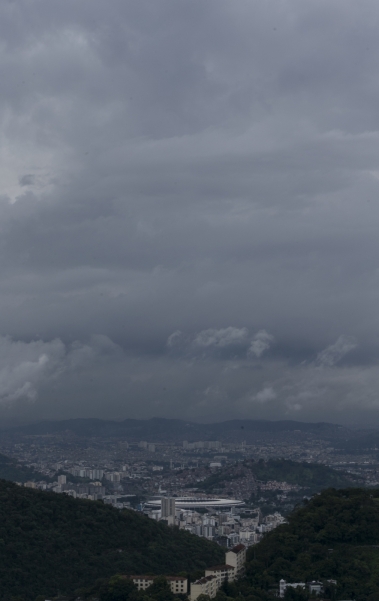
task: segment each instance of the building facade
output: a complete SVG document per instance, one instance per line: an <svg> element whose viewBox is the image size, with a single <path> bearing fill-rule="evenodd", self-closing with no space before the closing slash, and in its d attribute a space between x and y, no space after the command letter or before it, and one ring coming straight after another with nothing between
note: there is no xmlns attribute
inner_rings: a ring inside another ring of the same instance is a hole
<svg viewBox="0 0 379 601"><path fill-rule="evenodd" d="M295 588L295 589L299 587L303 589L305 588L306 584L303 582L287 583L283 578L279 583L279 597L283 598L285 595L286 588L289 587Z"/></svg>
<svg viewBox="0 0 379 601"><path fill-rule="evenodd" d="M161 516L164 520L164 518L175 517L175 508L176 510L175 502L175 498L167 497L169 498L162 497L161 502Z"/></svg>
<svg viewBox="0 0 379 601"><path fill-rule="evenodd" d="M211 598L215 597L218 589L219 589L218 581L217 577L213 575L209 575L202 578L192 583L191 582L191 587L190 600L195 601L199 596L203 594L208 596Z"/></svg>
<svg viewBox="0 0 379 601"><path fill-rule="evenodd" d="M229 551L226 552L225 557L225 563L233 567L235 571L234 570L234 575L236 578L240 576L244 573L246 558L246 547L242 544L238 544Z"/></svg>
<svg viewBox="0 0 379 601"><path fill-rule="evenodd" d="M175 594L188 594L188 582L187 578L183 577L169 576L165 576L166 579L170 586L171 592ZM138 590L145 590L152 585L154 581L157 576L147 575L132 575L127 577L132 579Z"/></svg>
<svg viewBox="0 0 379 601"><path fill-rule="evenodd" d="M225 564L217 565L209 567L205 571L205 576L215 576L217 579L219 588L225 580L230 582L234 580L235 576L235 567Z"/></svg>

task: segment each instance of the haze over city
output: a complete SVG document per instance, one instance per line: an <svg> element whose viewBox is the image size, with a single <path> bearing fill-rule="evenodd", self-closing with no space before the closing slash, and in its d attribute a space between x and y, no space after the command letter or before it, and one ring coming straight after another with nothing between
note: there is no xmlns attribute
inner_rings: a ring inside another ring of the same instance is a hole
<svg viewBox="0 0 379 601"><path fill-rule="evenodd" d="M378 3L373 1L281 0L271 3L236 0L140 0L68 0L64 2L11 0L0 5L1 139L0 186L0 417L2 421L94 417L110 419L166 417L209 423L235 418L312 421L378 427L379 344L378 331L379 265Z"/></svg>

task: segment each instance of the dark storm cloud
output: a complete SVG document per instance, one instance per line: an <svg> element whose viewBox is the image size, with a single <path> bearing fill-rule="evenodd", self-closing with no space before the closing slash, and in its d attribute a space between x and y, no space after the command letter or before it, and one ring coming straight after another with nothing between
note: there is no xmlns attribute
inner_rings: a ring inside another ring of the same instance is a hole
<svg viewBox="0 0 379 601"><path fill-rule="evenodd" d="M379 348L377 303L379 290L379 193L378 6L374 1L283 0L274 5L237 0L147 1L51 0L20 0L0 6L1 144L0 233L1 239L0 394L5 412L49 416L180 416L209 419L238 416L352 421L362 409L362 420L379 418L377 397Z"/></svg>

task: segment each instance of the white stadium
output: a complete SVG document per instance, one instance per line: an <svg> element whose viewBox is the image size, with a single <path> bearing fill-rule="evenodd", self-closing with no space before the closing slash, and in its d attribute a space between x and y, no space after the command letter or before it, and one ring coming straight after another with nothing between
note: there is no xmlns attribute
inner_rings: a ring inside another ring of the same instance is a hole
<svg viewBox="0 0 379 601"><path fill-rule="evenodd" d="M175 505L177 509L198 509L202 508L225 509L233 507L240 507L246 504L242 501L234 499L216 498L192 497L175 497ZM161 509L161 498L154 498L145 503L145 508L156 509Z"/></svg>

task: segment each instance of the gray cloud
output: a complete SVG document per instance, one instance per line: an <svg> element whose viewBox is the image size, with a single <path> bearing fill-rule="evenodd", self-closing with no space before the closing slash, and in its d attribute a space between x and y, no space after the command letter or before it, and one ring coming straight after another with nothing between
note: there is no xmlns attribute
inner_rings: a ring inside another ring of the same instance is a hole
<svg viewBox="0 0 379 601"><path fill-rule="evenodd" d="M249 349L249 353L254 355L259 359L265 351L269 350L270 346L274 340L273 336L264 330L260 330L253 338Z"/></svg>
<svg viewBox="0 0 379 601"><path fill-rule="evenodd" d="M355 338L350 336L345 336L341 335L334 344L329 346L317 355L316 363L321 366L327 366L331 367L340 361L344 356L357 347L357 342Z"/></svg>
<svg viewBox="0 0 379 601"><path fill-rule="evenodd" d="M4 346L21 349L19 359L10 364L6 353L0 357L0 395L10 412L40 416L95 415L99 416L172 415L207 419L238 416L276 418L296 415L298 419L379 420L375 394L379 356L377 301L379 286L377 225L379 214L377 37L378 5L375 1L331 3L326 0L292 1L275 4L219 0L204 2L93 0L59 2L18 0L0 5L1 58L0 265L0 330Z"/></svg>
<svg viewBox="0 0 379 601"><path fill-rule="evenodd" d="M193 344L198 347L219 347L221 348L238 345L245 342L248 335L248 331L247 328L235 328L231 326L217 330L215 329L210 329L204 330L197 334L194 339Z"/></svg>
<svg viewBox="0 0 379 601"><path fill-rule="evenodd" d="M38 398L39 390L45 386L47 382L54 383L55 380L66 376L68 372L72 372L82 368L87 365L94 367L99 357L106 356L110 350L113 356L119 350L106 336L93 336L88 344L76 342L67 347L59 338L48 342L40 340L26 342L13 340L8 337L0 336L0 403L7 405L12 402L21 399L35 402Z"/></svg>
<svg viewBox="0 0 379 601"><path fill-rule="evenodd" d="M35 176L32 174L26 174L19 178L19 183L21 187L27 186L34 185L35 181Z"/></svg>
<svg viewBox="0 0 379 601"><path fill-rule="evenodd" d="M262 404L267 402L272 401L277 398L277 395L271 386L266 386L266 387L259 391L256 395L252 397L252 400Z"/></svg>

